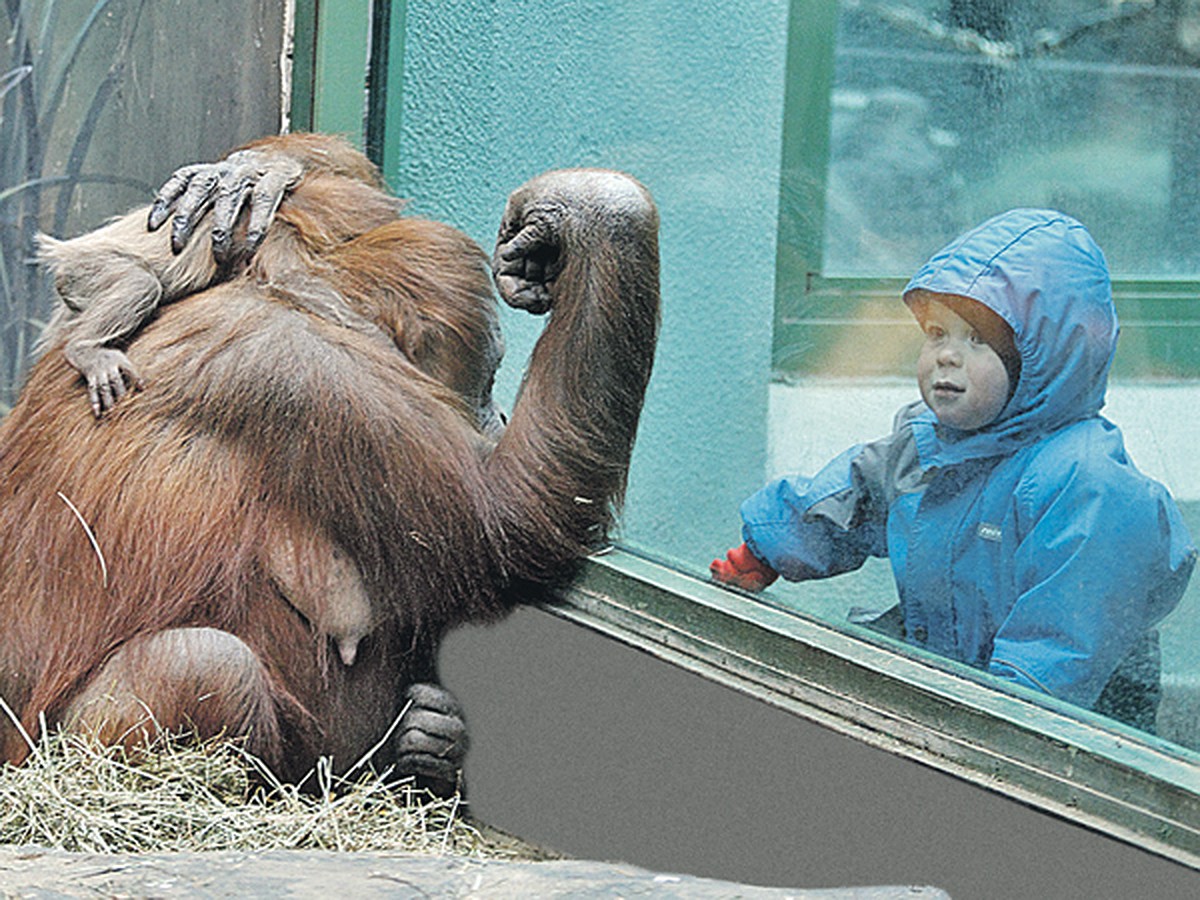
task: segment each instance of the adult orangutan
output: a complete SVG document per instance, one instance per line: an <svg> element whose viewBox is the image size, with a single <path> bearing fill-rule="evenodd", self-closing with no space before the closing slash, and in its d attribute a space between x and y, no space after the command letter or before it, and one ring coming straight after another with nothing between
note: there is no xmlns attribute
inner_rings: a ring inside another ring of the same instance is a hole
<svg viewBox="0 0 1200 900"><path fill-rule="evenodd" d="M534 179L509 197L492 266L500 294L510 305L549 315L507 427L501 432L490 387L502 350L486 257L467 237L443 224L401 217L364 157L332 138L295 134L253 144L249 157L292 185L268 229L274 199L250 218L255 255L230 264L229 207L216 215L216 259L208 241L194 241L173 257L165 231L146 232L144 209L94 234L44 248L69 311L59 317L17 403L0 428L0 694L30 736L45 722L95 730L108 741L141 740L148 712L161 728L237 737L285 778L297 778L325 754L344 770L382 739L410 700L416 705L374 758L430 777L433 786L450 791L463 748L458 710L436 682L436 650L444 631L462 622L495 618L516 604L524 586L558 582L602 539L621 497L655 342L658 316L657 213L647 191L627 176L600 170L557 171ZM18 762L28 751L13 722L0 721L4 758ZM88 374L97 416L83 400L77 368ZM184 176L194 187L216 169Z"/></svg>

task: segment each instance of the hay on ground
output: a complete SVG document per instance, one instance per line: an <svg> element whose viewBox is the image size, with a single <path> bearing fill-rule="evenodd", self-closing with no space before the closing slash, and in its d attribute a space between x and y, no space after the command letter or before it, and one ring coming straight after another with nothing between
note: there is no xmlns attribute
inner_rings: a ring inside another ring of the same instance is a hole
<svg viewBox="0 0 1200 900"><path fill-rule="evenodd" d="M385 850L509 859L543 858L548 854L464 817L460 798L441 799L414 789L410 781L362 769L351 779L335 776L325 760L299 786L278 783L262 764L230 742L214 741L201 744L163 734L150 749L129 754L119 747L106 747L83 735L53 731L34 744L30 758L20 766L0 765L0 843L38 845L75 852L128 853L284 849Z"/></svg>

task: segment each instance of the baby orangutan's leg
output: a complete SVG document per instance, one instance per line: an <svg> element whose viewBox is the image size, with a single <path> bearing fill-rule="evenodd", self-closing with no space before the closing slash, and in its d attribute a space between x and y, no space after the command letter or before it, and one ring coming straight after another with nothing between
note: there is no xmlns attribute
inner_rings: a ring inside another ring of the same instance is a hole
<svg viewBox="0 0 1200 900"><path fill-rule="evenodd" d="M41 235L38 244L40 262L54 277L55 288L61 302L38 344L41 349L63 342L66 359L85 379L94 413L99 417L129 391L142 388L140 375L119 347L137 333L159 306L209 286L219 274L207 242L196 242L181 253L173 255L167 236L145 231L145 211L141 209L68 241Z"/></svg>
<svg viewBox="0 0 1200 900"><path fill-rule="evenodd" d="M279 719L263 664L247 645L231 633L212 628L197 627L172 629L133 638L114 653L68 707L61 720L69 729L88 732L106 744L123 744L128 748L149 743L162 731L191 734L201 740L222 736L244 740L244 748L275 770L280 761L280 736Z"/></svg>

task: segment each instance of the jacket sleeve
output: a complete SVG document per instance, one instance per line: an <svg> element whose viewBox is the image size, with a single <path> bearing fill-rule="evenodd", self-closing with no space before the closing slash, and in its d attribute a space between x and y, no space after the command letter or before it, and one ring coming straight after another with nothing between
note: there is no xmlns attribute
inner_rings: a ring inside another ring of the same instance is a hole
<svg viewBox="0 0 1200 900"><path fill-rule="evenodd" d="M815 477L790 476L772 482L742 502L743 539L754 554L787 579L795 581L826 577L859 568L868 556L886 556L886 506L870 465L862 465L870 456L869 445L857 445L828 463Z"/></svg>
<svg viewBox="0 0 1200 900"><path fill-rule="evenodd" d="M1033 464L1017 490L1019 535L1014 560L1017 599L995 636L989 667L991 673L1087 707L1092 707L1111 675L1139 639L1178 603L1192 571L1196 553L1175 504L1164 487L1137 472L1121 457L1090 458L1084 447L1065 454L1055 454L1049 465Z"/></svg>

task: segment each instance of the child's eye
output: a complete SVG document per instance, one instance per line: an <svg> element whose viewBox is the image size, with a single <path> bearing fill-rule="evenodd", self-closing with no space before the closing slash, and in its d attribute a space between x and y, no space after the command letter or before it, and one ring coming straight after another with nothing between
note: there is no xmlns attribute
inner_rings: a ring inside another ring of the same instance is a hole
<svg viewBox="0 0 1200 900"><path fill-rule="evenodd" d="M926 336L930 339L936 340L944 337L945 331L940 326L934 325L928 325L925 329Z"/></svg>
<svg viewBox="0 0 1200 900"><path fill-rule="evenodd" d="M977 331L971 330L969 337L970 342L974 345L984 345L986 342Z"/></svg>

